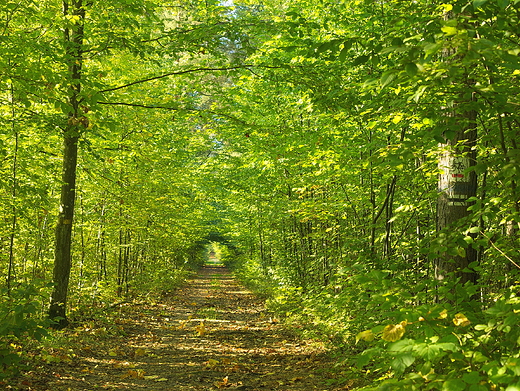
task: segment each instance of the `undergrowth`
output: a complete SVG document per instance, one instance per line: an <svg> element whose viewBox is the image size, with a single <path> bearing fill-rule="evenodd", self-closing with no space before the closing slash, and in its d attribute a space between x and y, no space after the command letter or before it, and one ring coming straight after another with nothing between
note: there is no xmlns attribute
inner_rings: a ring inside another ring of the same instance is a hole
<svg viewBox="0 0 520 391"><path fill-rule="evenodd" d="M268 307L284 317L288 326L309 336L327 340L337 360L337 382L353 380L356 389L368 391L427 390L452 391L520 391L520 285L514 285L486 301L473 299L486 287L461 284L454 276L441 285L418 280L411 285L409 278L387 270L370 270L359 264L341 271L328 286L304 290L300 287L280 283L280 279L264 274L255 262L250 261L236 267L236 275L256 292L268 295ZM432 291L438 299L432 301Z"/></svg>
<svg viewBox="0 0 520 391"><path fill-rule="evenodd" d="M174 269L165 271L157 271L154 279L135 279L133 287L123 294L119 294L116 283L100 282L92 286L75 287L70 295L69 314L70 325L68 329L60 331L51 329L52 324L47 318L47 311L52 284L44 281L34 281L30 284L22 283L8 290L4 288L0 293L0 385L6 385L23 378L24 374L30 373L31 369L54 363L71 360L76 349L83 349L90 344L98 344L106 336L107 342L113 343L113 338L121 333L121 329L116 322L118 310L121 304L129 304L157 299L157 297L171 295L193 271L188 269Z"/></svg>

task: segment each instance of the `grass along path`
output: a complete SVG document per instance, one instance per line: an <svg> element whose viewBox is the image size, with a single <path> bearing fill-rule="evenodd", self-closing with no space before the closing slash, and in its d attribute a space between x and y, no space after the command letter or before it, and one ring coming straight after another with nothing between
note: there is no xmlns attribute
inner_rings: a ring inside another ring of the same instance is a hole
<svg viewBox="0 0 520 391"><path fill-rule="evenodd" d="M190 280L171 297L164 298L156 303L126 304L119 306L115 324L111 328L88 326L77 329L78 343L73 350L50 352L59 359L40 369L46 374L37 380L37 372L24 380L28 390L68 390L72 391L93 390L151 390L155 391L186 390L255 390L328 391L349 389L328 386L330 362L322 346L314 341L300 339L268 315L263 303L234 279L226 268L214 265L202 268L197 277Z"/></svg>

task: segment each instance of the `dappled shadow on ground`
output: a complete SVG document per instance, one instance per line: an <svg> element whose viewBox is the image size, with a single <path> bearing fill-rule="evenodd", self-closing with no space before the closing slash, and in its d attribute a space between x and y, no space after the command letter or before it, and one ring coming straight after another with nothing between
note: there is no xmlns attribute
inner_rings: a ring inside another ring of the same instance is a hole
<svg viewBox="0 0 520 391"><path fill-rule="evenodd" d="M296 391L349 389L327 386L328 377L327 370L332 366L319 343L300 339L285 329L266 312L262 301L254 296L236 281L225 267L212 266L203 268L197 277L191 280L172 297L162 299L156 303L126 304L120 306L116 325L117 335L99 333L99 343L81 347L69 361L54 364L51 378L37 390L60 390L83 391L99 389L114 390L152 390L156 391L177 390L287 390Z"/></svg>

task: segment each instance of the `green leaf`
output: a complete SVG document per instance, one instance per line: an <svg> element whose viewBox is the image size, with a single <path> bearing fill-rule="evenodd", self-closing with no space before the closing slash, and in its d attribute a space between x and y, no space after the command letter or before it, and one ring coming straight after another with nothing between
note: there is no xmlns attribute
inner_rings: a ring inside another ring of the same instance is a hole
<svg viewBox="0 0 520 391"><path fill-rule="evenodd" d="M317 47L316 52L318 54L322 53L332 48L332 42L330 41L323 43Z"/></svg>
<svg viewBox="0 0 520 391"><path fill-rule="evenodd" d="M363 55L358 57L353 61L353 65L360 65L365 63L369 60L369 56L365 55Z"/></svg>
<svg viewBox="0 0 520 391"><path fill-rule="evenodd" d="M511 2L508 0L497 0L498 6L503 10L505 10L509 4Z"/></svg>
<svg viewBox="0 0 520 391"><path fill-rule="evenodd" d="M440 29L447 35L456 35L458 33L458 29L456 27L448 26L444 26Z"/></svg>
<svg viewBox="0 0 520 391"><path fill-rule="evenodd" d="M414 356L408 353L406 353L396 357L391 363L391 367L398 372L403 372L407 369L406 368L413 364L415 360Z"/></svg>
<svg viewBox="0 0 520 391"><path fill-rule="evenodd" d="M473 0L473 5L474 9L478 9L479 8L487 2L489 0Z"/></svg>
<svg viewBox="0 0 520 391"><path fill-rule="evenodd" d="M429 42L424 45L423 50L425 51L426 57L427 57L436 53L442 48L442 44L440 43L433 43Z"/></svg>
<svg viewBox="0 0 520 391"><path fill-rule="evenodd" d="M443 383L442 390L443 391L464 391L466 387L466 383L463 381L459 379L449 379Z"/></svg>
<svg viewBox="0 0 520 391"><path fill-rule="evenodd" d="M349 50L350 48L350 46L346 45L346 42L344 46L341 50L338 56L338 60L344 62L346 58Z"/></svg>
<svg viewBox="0 0 520 391"><path fill-rule="evenodd" d="M439 348L440 349L446 351L450 351L454 352L460 350L460 349L456 344L449 342L445 342L436 344Z"/></svg>
<svg viewBox="0 0 520 391"><path fill-rule="evenodd" d="M424 343L419 345L416 349L418 355L423 358L428 359L426 360L431 361L433 360L439 356L445 355L445 353L441 352L441 348L435 344L426 344Z"/></svg>
<svg viewBox="0 0 520 391"><path fill-rule="evenodd" d="M509 0L497 0L498 6L499 6L501 10L505 10L509 4Z"/></svg>
<svg viewBox="0 0 520 391"><path fill-rule="evenodd" d="M411 77L414 77L417 73L418 72L418 68L416 64L414 63L409 63L405 65L405 70L407 74Z"/></svg>
<svg viewBox="0 0 520 391"><path fill-rule="evenodd" d="M362 368L369 363L372 357L371 350L369 350L362 353L362 354L358 356L356 362L356 366L361 369Z"/></svg>
<svg viewBox="0 0 520 391"><path fill-rule="evenodd" d="M395 76L395 72L392 70L388 71L383 72L383 73L380 80L382 87L384 87L388 85L394 80Z"/></svg>
<svg viewBox="0 0 520 391"><path fill-rule="evenodd" d="M392 352L410 352L414 346L415 345L415 341L411 339L403 339L397 342L389 344L388 350Z"/></svg>
<svg viewBox="0 0 520 391"><path fill-rule="evenodd" d="M478 372L474 371L473 371L469 373L465 373L462 377L463 380L468 384L477 384L480 380L481 378Z"/></svg>
<svg viewBox="0 0 520 391"><path fill-rule="evenodd" d="M513 372L516 376L520 376L520 359L514 358L510 358L507 363L506 365L509 370Z"/></svg>

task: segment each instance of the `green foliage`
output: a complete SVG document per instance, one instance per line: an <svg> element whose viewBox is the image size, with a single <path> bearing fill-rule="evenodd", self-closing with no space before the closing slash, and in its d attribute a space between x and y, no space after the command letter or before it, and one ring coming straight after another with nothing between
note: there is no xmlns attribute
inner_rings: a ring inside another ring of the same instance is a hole
<svg viewBox="0 0 520 391"><path fill-rule="evenodd" d="M519 1L415 1L412 7L400 1L264 1L261 6L250 1L165 3L148 0L117 0L106 4L96 1L85 3L84 40L74 62L63 31L79 30L79 15L63 14L59 2L8 1L1 11L0 85L0 213L0 248L10 250L0 261L9 288L23 281L50 280L54 249L52 229L59 209L61 138L72 125L80 137L69 307L79 319L92 307L102 308L126 296L171 291L190 269L202 265L214 234L227 240L215 246L219 259L250 285L271 296L270 304L299 324L309 324L340 346L340 358L352 367L351 375L365 377L387 389L482 390L489 384L512 391L518 381L514 350L517 303L509 290L518 284L520 239L519 132ZM437 212L439 160L449 150L444 144L459 134L458 150L469 128L477 129L479 135L470 149L475 164L467 169L478 176L477 194L468 201L466 215L441 231ZM30 301L20 306L14 290L4 304L6 336L38 335L38 318ZM461 286L458 277L478 273L479 285ZM81 62L83 67L73 78L69 70ZM476 254L476 262L462 263L469 253ZM438 267L442 264L448 271L441 282Z"/></svg>
<svg viewBox="0 0 520 391"><path fill-rule="evenodd" d="M34 340L39 341L48 334L49 321L42 319L42 301L48 300L48 291L50 287L47 285L42 285L42 281L35 281L31 284L21 284L9 292L4 289L1 293L0 300L0 379L8 378L18 374L23 367L22 363L29 341Z"/></svg>
<svg viewBox="0 0 520 391"><path fill-rule="evenodd" d="M359 340L365 340L364 344L371 346L362 353L355 363L360 370L375 364L379 369L394 372L394 377L390 380L382 381L380 385L363 388L367 390L396 390L400 389L421 390L505 390L520 381L518 344L520 336L517 326L520 302L517 295L518 287L514 287L509 296L498 299L484 311L465 300L460 300L453 306L449 304L435 305L423 305L410 308L402 307L390 314L394 320L404 319L406 331L395 342L387 343L388 339L379 327L373 328L370 334L376 334L376 339L368 338L366 332L360 335Z"/></svg>

